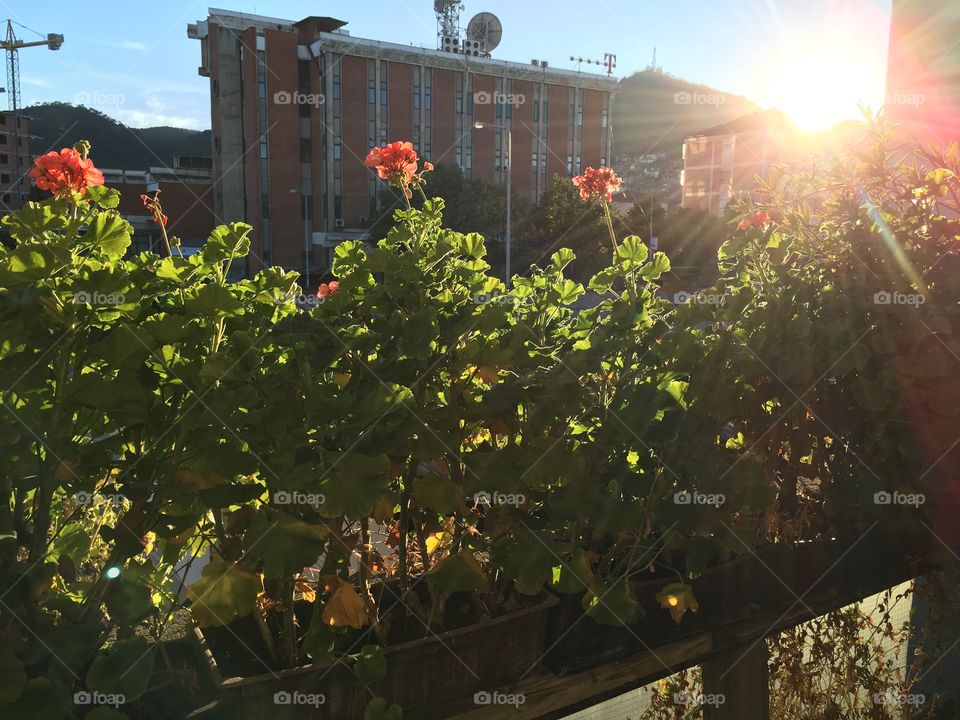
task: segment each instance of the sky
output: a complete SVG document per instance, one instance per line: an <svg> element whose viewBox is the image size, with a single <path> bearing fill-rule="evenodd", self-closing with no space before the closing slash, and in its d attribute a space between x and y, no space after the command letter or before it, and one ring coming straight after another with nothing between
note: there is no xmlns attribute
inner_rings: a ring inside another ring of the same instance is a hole
<svg viewBox="0 0 960 720"><path fill-rule="evenodd" d="M463 23L480 10L496 13L504 26L503 40L493 57L522 62L544 58L555 68L576 69L569 56L600 59L608 52L617 54L616 74L621 77L646 68L656 47L658 63L665 72L730 93L744 95L764 107L778 107L809 127L857 115L860 102L875 108L883 104L891 0L464 0ZM207 18L207 3L184 0L100 0L95 3L75 3L62 0L0 0L0 17L13 18L18 38L29 41L53 31L66 36L61 50L53 52L41 47L20 51L23 105L55 100L87 105L134 127L168 125L197 129L210 128L209 80L198 75L200 44L186 37L186 24ZM436 48L436 23L432 0L260 0L216 0L228 9L293 20L312 15L328 15L345 20L352 35L397 43Z"/></svg>

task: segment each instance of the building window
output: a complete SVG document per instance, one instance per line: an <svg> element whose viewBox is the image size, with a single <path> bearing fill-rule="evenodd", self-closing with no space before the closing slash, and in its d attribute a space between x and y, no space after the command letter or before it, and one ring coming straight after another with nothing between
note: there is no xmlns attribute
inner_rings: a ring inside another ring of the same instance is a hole
<svg viewBox="0 0 960 720"><path fill-rule="evenodd" d="M341 138L338 136L334 136L334 148L333 152L334 156L334 160L341 160L342 156Z"/></svg>
<svg viewBox="0 0 960 720"><path fill-rule="evenodd" d="M577 108L577 126L583 126L584 112L582 103Z"/></svg>
<svg viewBox="0 0 960 720"><path fill-rule="evenodd" d="M455 161L458 167L463 167L463 153L461 145L457 145L455 149Z"/></svg>
<svg viewBox="0 0 960 720"><path fill-rule="evenodd" d="M428 111L432 109L432 68L427 68L424 72L424 108Z"/></svg>
<svg viewBox="0 0 960 720"><path fill-rule="evenodd" d="M341 75L338 73L334 73L333 78L333 96L334 100L341 100Z"/></svg>
<svg viewBox="0 0 960 720"><path fill-rule="evenodd" d="M539 155L535 150L532 154L532 166L533 172L536 172L538 166L539 160Z"/></svg>
<svg viewBox="0 0 960 720"><path fill-rule="evenodd" d="M368 104L376 104L376 82L375 78L370 78L368 81Z"/></svg>
<svg viewBox="0 0 960 720"><path fill-rule="evenodd" d="M388 86L386 78L382 76L381 82L380 101L381 105L386 106L388 103Z"/></svg>
<svg viewBox="0 0 960 720"><path fill-rule="evenodd" d="M609 112L606 106L605 106L602 112L601 119L601 127L605 129L608 125L608 114Z"/></svg>
<svg viewBox="0 0 960 720"><path fill-rule="evenodd" d="M10 182L10 175L8 174L4 174L0 175L0 183L5 184L9 184Z"/></svg>
<svg viewBox="0 0 960 720"><path fill-rule="evenodd" d="M456 93L455 110L458 115L462 115L464 112L464 107L463 88L457 88Z"/></svg>
<svg viewBox="0 0 960 720"><path fill-rule="evenodd" d="M568 175L573 175L573 156L568 154L567 159L567 171Z"/></svg>
<svg viewBox="0 0 960 720"><path fill-rule="evenodd" d="M413 106L414 110L419 110L421 104L420 91L421 69L420 67L413 67L412 70L413 98Z"/></svg>
<svg viewBox="0 0 960 720"><path fill-rule="evenodd" d="M7 144L8 140L6 135L0 135L0 144L5 145Z"/></svg>

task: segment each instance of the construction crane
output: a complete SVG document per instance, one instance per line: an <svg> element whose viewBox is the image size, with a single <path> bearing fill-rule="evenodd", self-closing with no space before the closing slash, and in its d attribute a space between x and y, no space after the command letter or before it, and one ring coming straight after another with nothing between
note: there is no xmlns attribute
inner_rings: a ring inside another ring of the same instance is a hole
<svg viewBox="0 0 960 720"><path fill-rule="evenodd" d="M65 37L61 34L50 33L42 40L28 42L19 40L14 33L14 24L13 20L8 20L6 38L0 43L0 47L7 52L7 88L9 107L12 112L14 177L16 178L16 208L20 204L23 173L20 169L19 120L20 94L19 50L23 48L45 46L51 50L59 50L63 43Z"/></svg>

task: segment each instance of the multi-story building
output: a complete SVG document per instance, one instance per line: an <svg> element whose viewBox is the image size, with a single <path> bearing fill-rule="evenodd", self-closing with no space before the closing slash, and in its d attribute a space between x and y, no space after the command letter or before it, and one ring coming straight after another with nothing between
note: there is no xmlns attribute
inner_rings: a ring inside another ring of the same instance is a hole
<svg viewBox="0 0 960 720"><path fill-rule="evenodd" d="M256 227L250 272L275 263L317 275L329 267L331 248L345 238L362 237L374 216L382 210L383 186L363 161L370 148L395 140L412 140L420 156L436 164L457 164L468 177L506 182L508 138L504 127L512 133L512 183L517 193L536 200L555 174L572 176L586 167L609 163L612 147L611 111L616 80L607 76L549 68L546 63L526 64L352 37L344 28L345 22L327 17L309 17L297 22L213 9L207 19L188 26L188 34L201 42L201 74L210 78L216 215L227 221L244 219Z"/></svg>
<svg viewBox="0 0 960 720"><path fill-rule="evenodd" d="M32 165L32 157L29 150L29 117L18 112L17 130L14 134L14 120L12 111L0 111L0 215L20 208L27 200L32 182L25 175ZM15 134L19 144L19 153L15 152L14 138Z"/></svg>
<svg viewBox="0 0 960 720"><path fill-rule="evenodd" d="M888 117L902 128L905 139L919 145L935 144L943 147L960 139L960 44L956 41L960 33L960 3L954 1L908 0L893 0L889 48L885 111Z"/></svg>
<svg viewBox="0 0 960 720"><path fill-rule="evenodd" d="M682 196L682 207L702 209L717 215L722 214L728 203L741 194L756 188L756 179L765 177L772 164L785 160L790 149L795 147L794 134L783 115L778 110L757 112L708 129L683 139L683 170L681 174Z"/></svg>
<svg viewBox="0 0 960 720"><path fill-rule="evenodd" d="M130 252L149 250L164 253L160 229L142 203L141 195L160 191L160 200L168 218L167 231L169 235L180 237L184 254L192 254L202 245L216 224L213 207L211 158L176 155L172 167L152 167L147 170L102 169L106 186L120 190L121 199L118 211L133 226L133 237Z"/></svg>

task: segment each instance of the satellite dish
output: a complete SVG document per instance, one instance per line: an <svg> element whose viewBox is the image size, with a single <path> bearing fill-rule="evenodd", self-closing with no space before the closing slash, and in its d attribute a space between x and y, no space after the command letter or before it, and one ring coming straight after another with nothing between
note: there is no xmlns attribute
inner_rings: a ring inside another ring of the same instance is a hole
<svg viewBox="0 0 960 720"><path fill-rule="evenodd" d="M466 34L469 40L479 44L484 53L488 54L498 46L501 41L503 32L502 24L497 16L488 12L481 12L472 18L468 25Z"/></svg>

